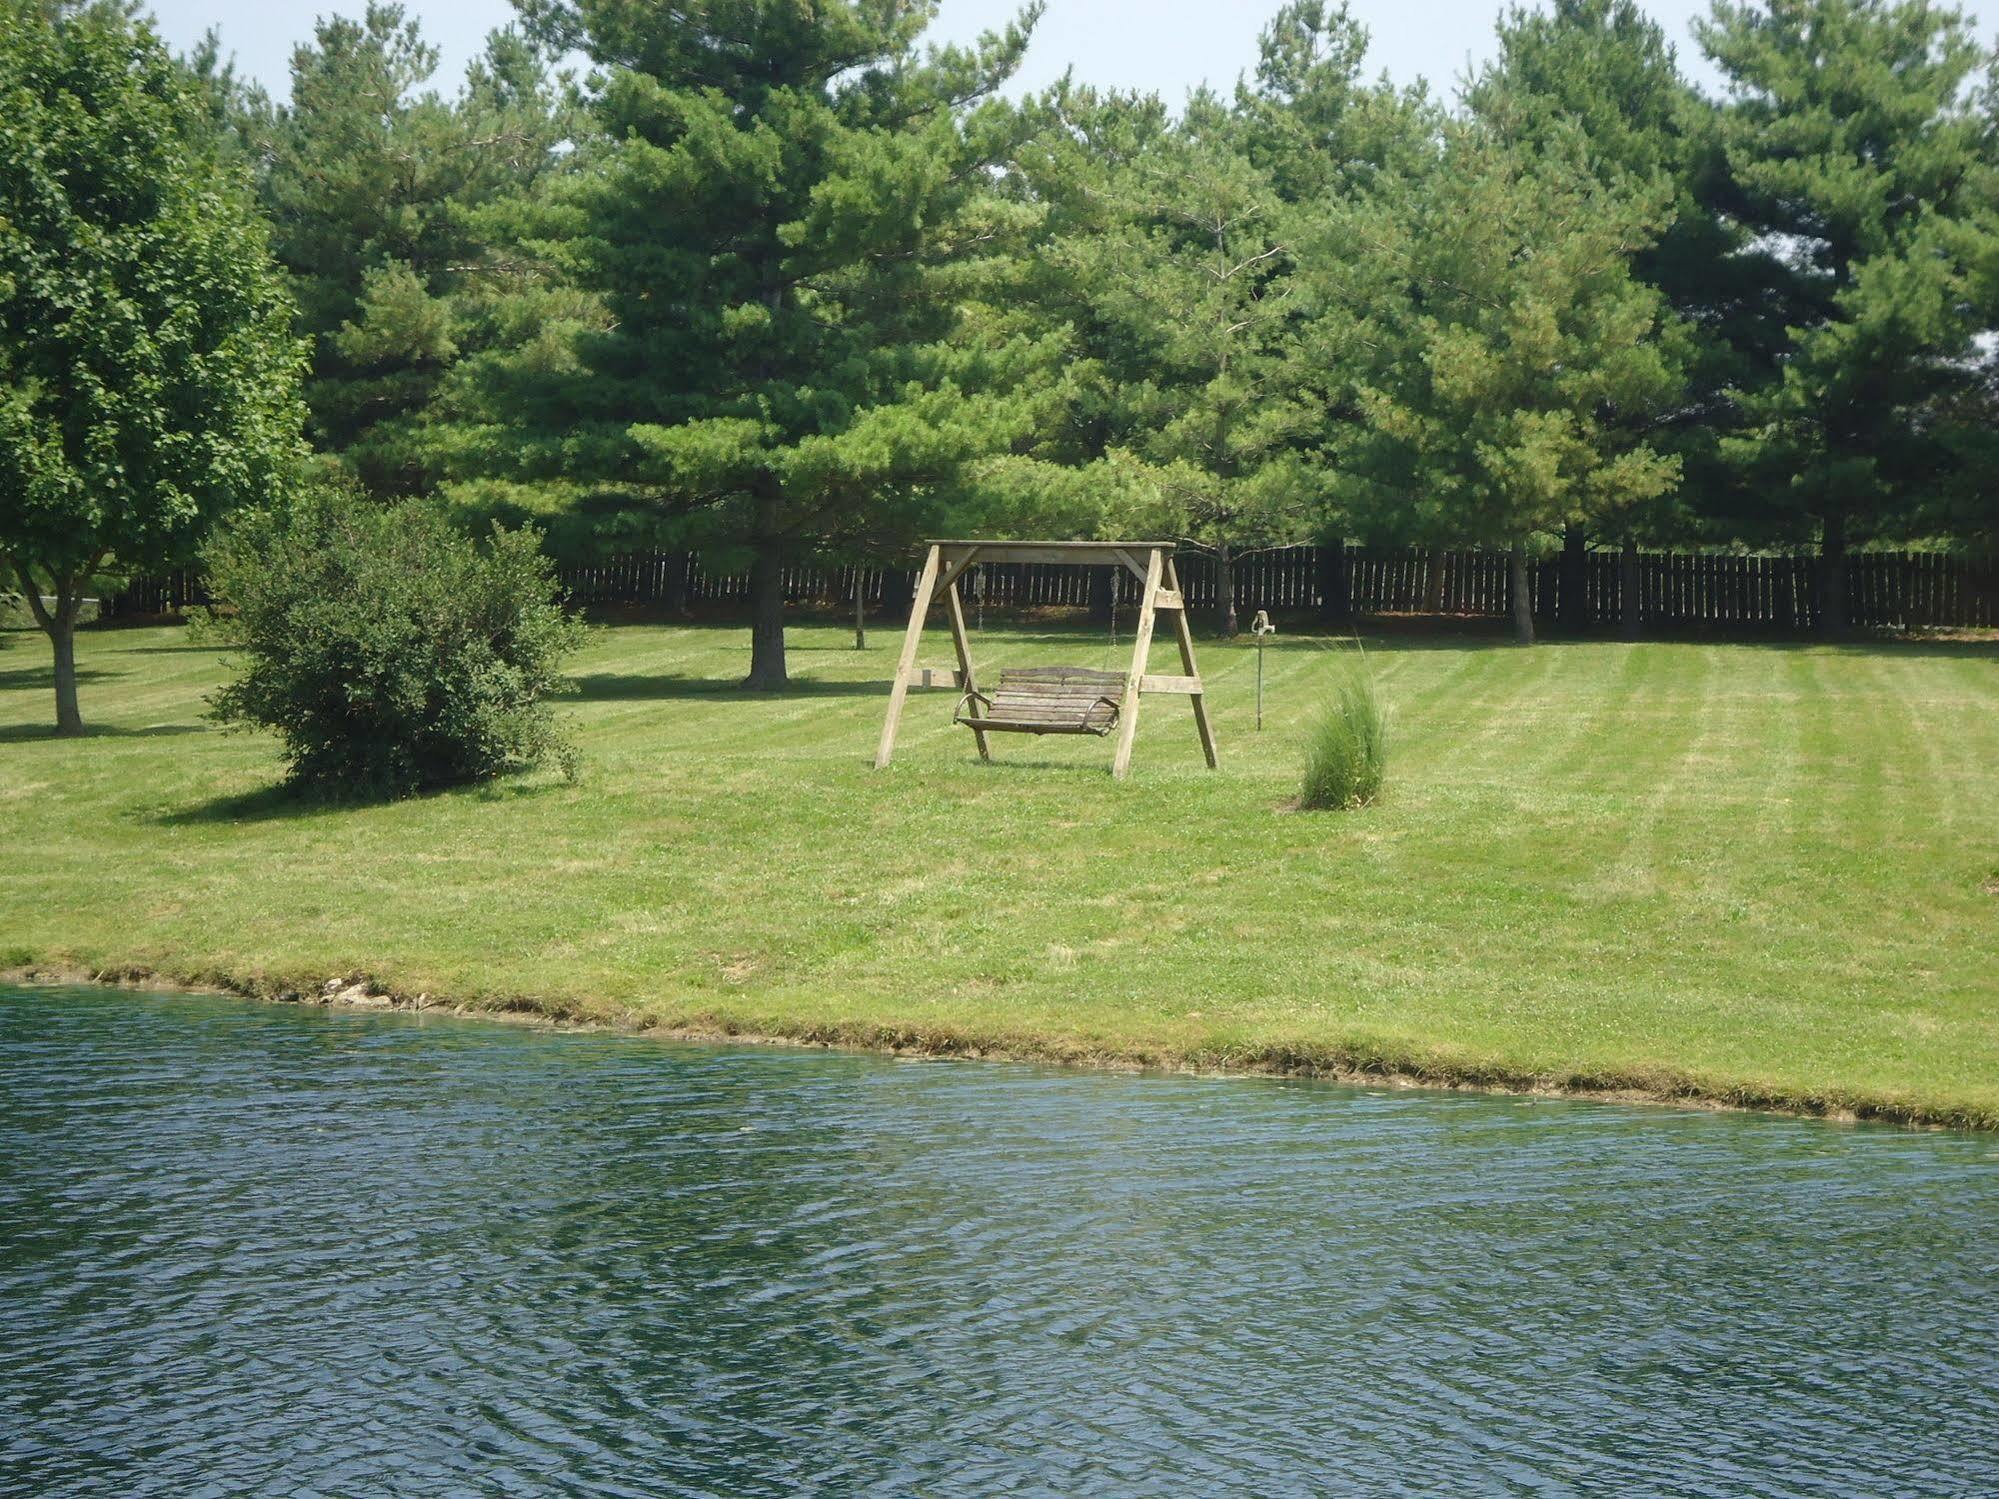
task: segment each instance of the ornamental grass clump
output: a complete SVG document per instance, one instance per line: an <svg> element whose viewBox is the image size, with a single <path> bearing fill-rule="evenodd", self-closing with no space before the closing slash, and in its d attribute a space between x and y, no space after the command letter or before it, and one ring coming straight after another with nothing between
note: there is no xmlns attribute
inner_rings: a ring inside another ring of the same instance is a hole
<svg viewBox="0 0 1999 1499"><path fill-rule="evenodd" d="M1380 792L1385 772L1386 714L1371 679L1362 667L1350 670L1334 695L1324 706L1308 733L1306 767L1298 805L1305 810L1352 809L1373 801Z"/></svg>
<svg viewBox="0 0 1999 1499"><path fill-rule="evenodd" d="M343 493L321 491L283 508L244 517L227 528L209 552L210 587L226 605L212 616L210 629L238 651L235 679L210 697L211 716L227 725L269 729L279 737L294 785L340 796L396 796L480 780L554 761L572 776L576 760L545 699L563 685L562 662L580 643L583 627L560 608L557 583L536 531L495 528L482 542L465 535L422 501L382 506Z"/></svg>

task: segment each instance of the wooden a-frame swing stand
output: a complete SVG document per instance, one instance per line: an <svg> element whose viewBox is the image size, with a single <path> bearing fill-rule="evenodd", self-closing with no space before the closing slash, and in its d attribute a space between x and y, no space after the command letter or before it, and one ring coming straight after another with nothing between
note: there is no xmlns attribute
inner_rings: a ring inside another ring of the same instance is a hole
<svg viewBox="0 0 1999 1499"><path fill-rule="evenodd" d="M946 540L929 543L896 669L874 767L889 765L900 718L909 688L950 687L961 693L956 720L972 730L981 760L990 760L989 734L1000 732L1117 735L1111 773L1121 780L1128 772L1142 696L1157 693L1188 696L1207 766L1217 767L1216 749L1170 542L1022 542ZM1005 669L991 694L981 690L972 658L959 582L975 563L1018 563L1124 567L1142 586L1129 670L1122 675L1073 667ZM944 596L957 662L957 669L918 666L916 656L929 609L940 590ZM1171 617L1183 669L1179 675L1150 674L1148 660L1157 617L1162 612Z"/></svg>

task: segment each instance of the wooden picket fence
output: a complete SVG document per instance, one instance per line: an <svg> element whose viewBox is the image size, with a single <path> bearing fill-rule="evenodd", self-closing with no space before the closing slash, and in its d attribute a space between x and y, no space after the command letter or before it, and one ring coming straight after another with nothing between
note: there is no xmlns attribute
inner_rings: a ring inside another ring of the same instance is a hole
<svg viewBox="0 0 1999 1499"><path fill-rule="evenodd" d="M1654 627L1749 631L1808 631L1818 622L1819 566L1817 557L1644 551L1637 568L1641 620ZM1434 551L1418 547L1380 548L1306 545L1258 550L1237 557L1234 568L1237 609L1369 615L1425 613ZM1848 624L1864 627L1999 628L1999 558L1933 553L1859 552L1848 561ZM560 569L563 584L576 604L740 604L749 598L748 570L714 570L690 553L639 553ZM975 566L965 583L968 602L1002 609L1106 606L1112 586L1120 608L1135 601L1137 582L1127 574L1094 579L1086 569L1030 564ZM915 584L913 568L799 563L782 573L788 603L851 604L857 584L869 609L906 610ZM1512 609L1508 556L1493 550L1442 550L1441 613L1458 616L1506 617ZM1585 557L1583 605L1591 622L1613 625L1622 618L1624 569L1618 552L1596 550ZM1193 607L1213 609L1217 602L1217 565L1207 553L1187 550L1179 557L1182 586ZM1559 590L1561 559L1552 557L1529 568L1530 595L1537 617L1553 617Z"/></svg>
<svg viewBox="0 0 1999 1499"><path fill-rule="evenodd" d="M117 595L104 601L102 617L177 616L189 608L209 604L211 600L201 574L195 570L177 570L169 573L135 578Z"/></svg>
<svg viewBox="0 0 1999 1499"><path fill-rule="evenodd" d="M1236 601L1245 619L1256 609L1329 618L1424 613L1433 561L1442 566L1441 613L1454 616L1504 618L1513 606L1507 555L1500 551L1307 545L1255 550L1235 559ZM1816 557L1648 551L1637 558L1640 619L1648 628L1739 633L1809 631L1819 622L1819 566ZM1936 553L1857 552L1848 563L1848 624L1864 627L1999 628L1999 558ZM579 607L736 608L747 602L748 569L715 567L688 552L635 551L587 563L563 563L557 572L569 601ZM1000 609L1129 607L1136 599L1137 581L1121 571L1010 563L975 567L966 580L968 603ZM800 563L783 570L784 597L793 604L851 605L857 587L870 611L906 612L916 579L913 566ZM136 580L105 612L124 616L171 614L207 600L198 574L183 572ZM1623 616L1624 568L1615 551L1588 552L1582 575L1585 618L1598 626L1614 626ZM1217 567L1212 555L1190 549L1179 557L1182 585L1192 607L1213 609L1217 601ZM1553 557L1529 569L1530 596L1537 617L1553 618L1559 594L1561 561Z"/></svg>

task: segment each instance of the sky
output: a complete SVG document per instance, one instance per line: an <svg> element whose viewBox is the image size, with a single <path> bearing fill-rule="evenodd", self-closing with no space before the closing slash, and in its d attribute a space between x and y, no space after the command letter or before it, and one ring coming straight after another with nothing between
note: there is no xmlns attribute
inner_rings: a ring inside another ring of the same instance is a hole
<svg viewBox="0 0 1999 1499"><path fill-rule="evenodd" d="M1072 67L1081 82L1155 90L1175 104L1203 80L1227 88L1254 63L1257 34L1280 0L1050 0L1013 91L1039 89ZM1424 78L1446 96L1468 69L1490 57L1500 0L1351 0L1350 9L1372 34L1368 73L1385 70L1401 84ZM262 81L280 99L286 95L292 46L309 36L316 14L360 12L366 0L152 0L159 27L171 46L186 51L213 25L242 72ZM453 88L490 29L506 23L513 14L509 0L406 0L406 8L420 19L424 33L441 51L440 85ZM934 37L965 41L1004 23L1018 9L1018 0L942 0ZM1679 49L1683 66L1699 82L1713 81L1689 34L1691 20L1707 10L1706 0L1656 0L1647 7Z"/></svg>

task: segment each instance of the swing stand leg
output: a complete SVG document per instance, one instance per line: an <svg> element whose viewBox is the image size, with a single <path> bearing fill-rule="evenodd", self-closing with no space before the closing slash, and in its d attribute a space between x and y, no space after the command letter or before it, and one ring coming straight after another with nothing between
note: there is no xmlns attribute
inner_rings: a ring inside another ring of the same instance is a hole
<svg viewBox="0 0 1999 1499"><path fill-rule="evenodd" d="M948 614L958 665L961 689L969 695L978 691L970 645L966 630L964 610L957 580L954 576L945 590ZM973 733L980 759L990 763L991 755L985 730L975 727Z"/></svg>
<svg viewBox="0 0 1999 1499"><path fill-rule="evenodd" d="M1207 766L1210 770L1218 768L1218 756L1212 727L1205 703L1205 695L1197 667L1190 625L1175 562L1169 558L1165 563L1166 585L1181 601L1181 607L1173 611L1177 642L1184 675L1193 681L1194 689L1189 696L1199 738Z"/></svg>
<svg viewBox="0 0 1999 1499"><path fill-rule="evenodd" d="M875 770L886 768L891 762L897 728L910 684L921 636L934 591L940 563L940 548L933 544L929 549L912 601L911 611L891 688L890 700L874 762Z"/></svg>
<svg viewBox="0 0 1999 1499"><path fill-rule="evenodd" d="M1114 778L1122 780L1128 775L1142 692L1142 680L1147 664L1156 615L1156 598L1162 577L1162 556L1157 550L1148 554L1140 607L1134 634L1133 654L1125 685L1118 726L1118 737L1112 768Z"/></svg>

